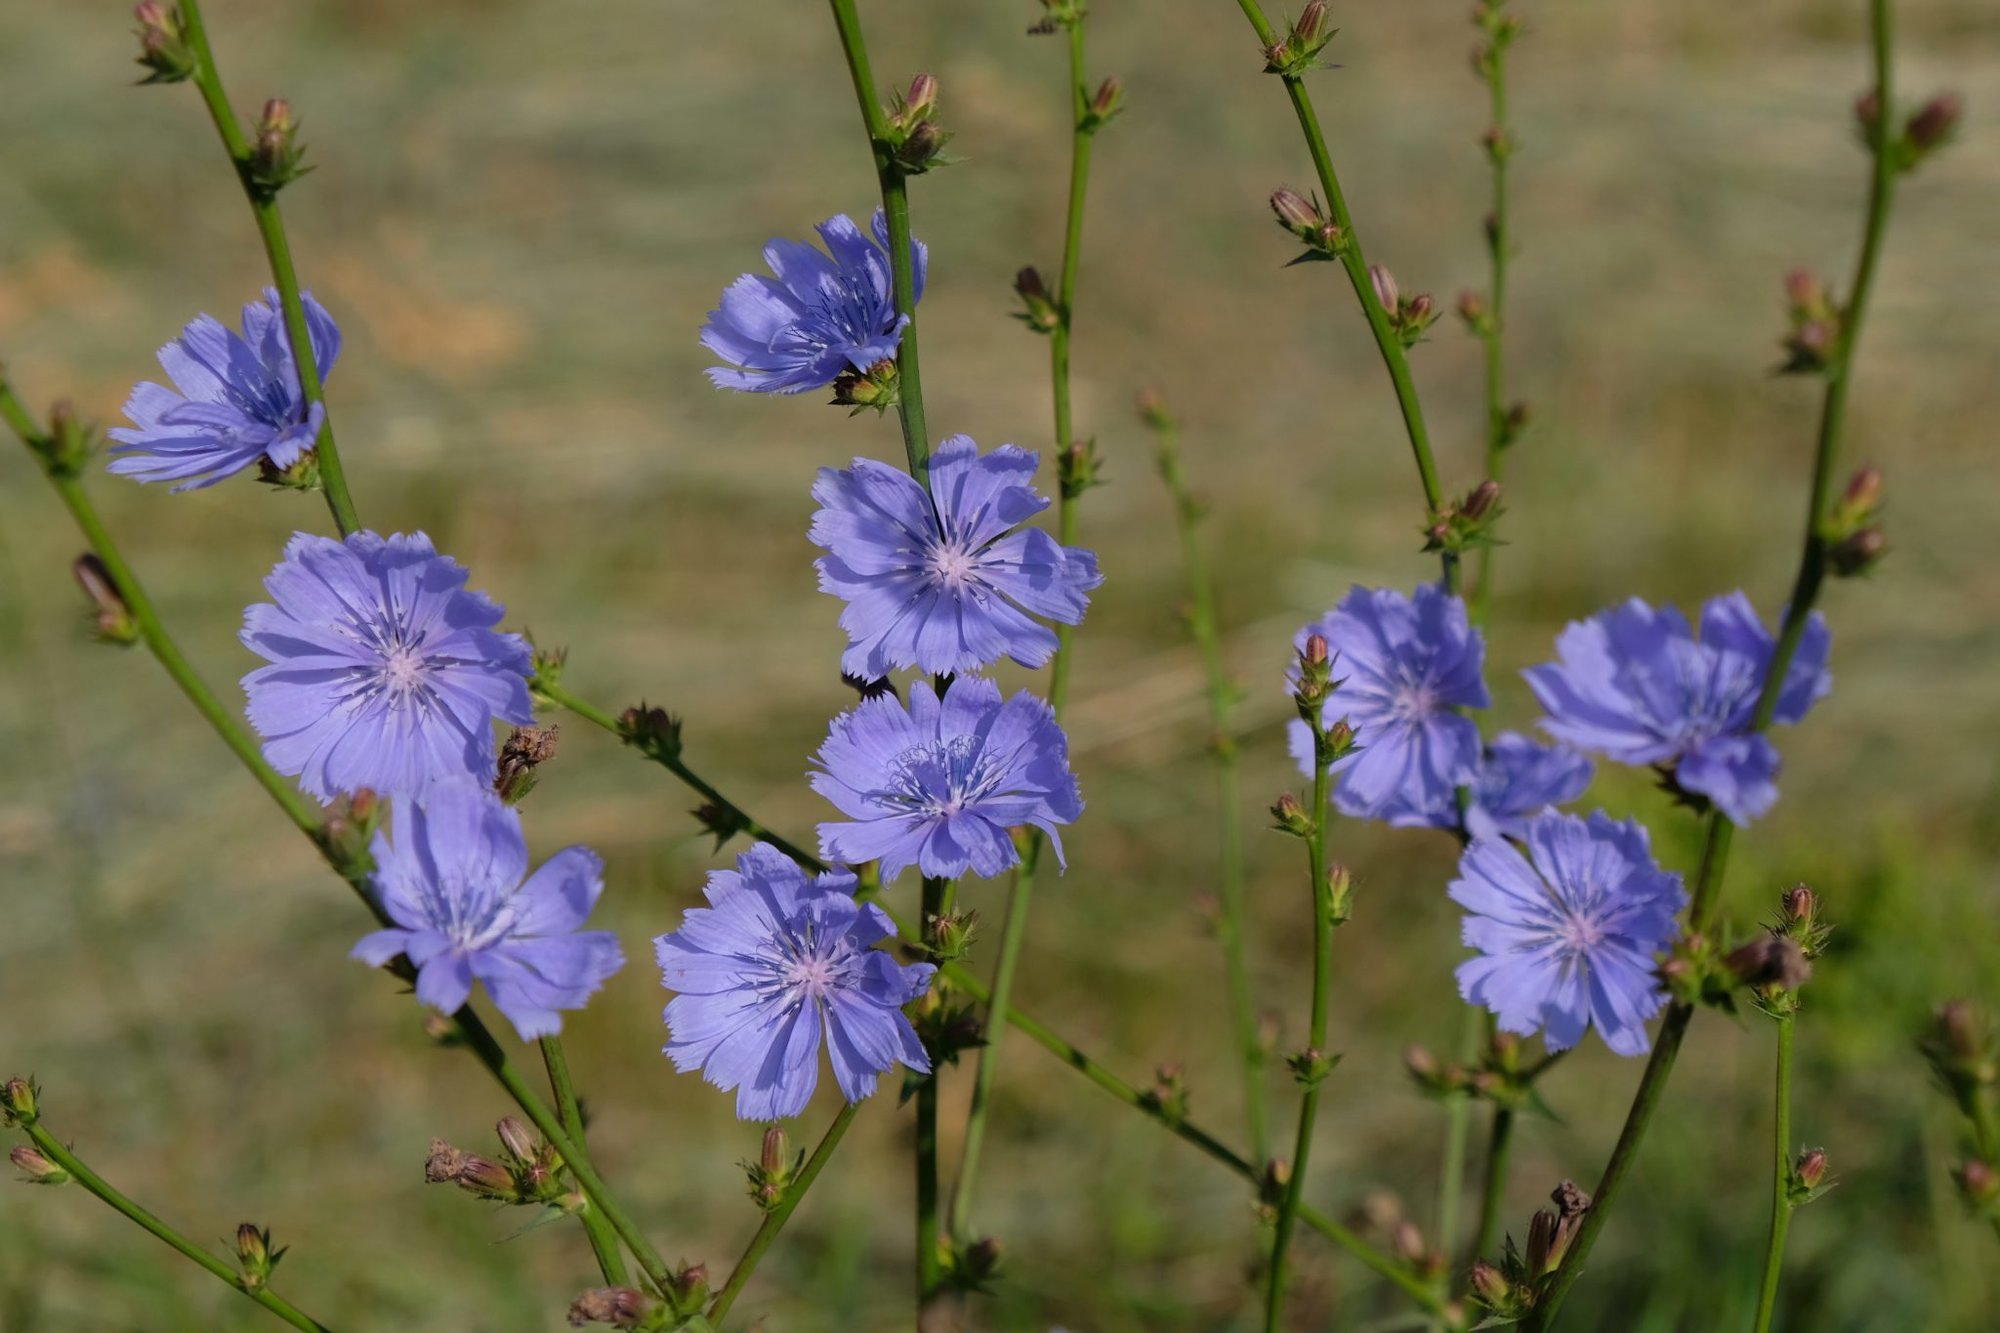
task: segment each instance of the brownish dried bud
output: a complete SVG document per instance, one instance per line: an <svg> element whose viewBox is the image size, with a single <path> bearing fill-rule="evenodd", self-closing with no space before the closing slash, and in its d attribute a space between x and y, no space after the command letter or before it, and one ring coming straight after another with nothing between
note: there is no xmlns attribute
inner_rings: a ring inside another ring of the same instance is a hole
<svg viewBox="0 0 2000 1333"><path fill-rule="evenodd" d="M138 627L130 608L118 590L105 563L94 553L85 553L74 561L72 567L73 575L95 609L94 624L97 637L106 642L126 644L136 642L139 636Z"/></svg>
<svg viewBox="0 0 2000 1333"><path fill-rule="evenodd" d="M1828 552L1829 561L1835 573L1842 577L1852 577L1868 573L1888 552L1890 546L1881 528L1871 526L1859 530L1834 545Z"/></svg>
<svg viewBox="0 0 2000 1333"><path fill-rule="evenodd" d="M1743 984L1757 988L1773 988L1786 991L1795 991L1811 977L1811 966L1797 941L1786 935L1763 933L1725 956L1724 964Z"/></svg>
<svg viewBox="0 0 2000 1333"><path fill-rule="evenodd" d="M1956 93L1944 92L1927 101L1907 122L1905 133L1911 147L1919 155L1927 154L1948 142L1955 132L1962 116L1963 105Z"/></svg>
<svg viewBox="0 0 2000 1333"><path fill-rule="evenodd" d="M1501 495L1501 488L1498 482L1489 478L1478 485L1467 497L1459 509L1465 519L1476 521L1484 518L1494 509Z"/></svg>
<svg viewBox="0 0 2000 1333"><path fill-rule="evenodd" d="M573 1328L592 1323L608 1324L621 1329L636 1329L655 1313L656 1302L638 1290L627 1287L603 1287L584 1291L571 1303L566 1320Z"/></svg>
<svg viewBox="0 0 2000 1333"><path fill-rule="evenodd" d="M427 1183L437 1184L455 1181L463 1169L468 1155L441 1138L433 1138L424 1169L424 1176Z"/></svg>
<svg viewBox="0 0 2000 1333"><path fill-rule="evenodd" d="M525 796L536 783L535 770L554 756L559 739L559 726L552 724L546 727L528 726L515 727L503 743L499 755L494 790L503 800L512 803Z"/></svg>

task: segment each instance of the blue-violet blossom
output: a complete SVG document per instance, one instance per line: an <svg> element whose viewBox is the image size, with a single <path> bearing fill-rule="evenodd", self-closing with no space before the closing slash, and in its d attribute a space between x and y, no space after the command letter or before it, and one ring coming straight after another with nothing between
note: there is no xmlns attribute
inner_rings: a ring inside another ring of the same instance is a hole
<svg viewBox="0 0 2000 1333"><path fill-rule="evenodd" d="M325 417L323 405L305 401L277 292L266 288L262 300L243 307L241 335L206 314L198 315L175 340L159 349L158 360L179 391L146 381L134 387L123 410L134 425L111 429L110 471L146 482L173 481L175 492L212 485L265 459L277 470L289 467L314 446ZM338 357L342 338L331 316L307 293L302 299L318 374L324 381Z"/></svg>
<svg viewBox="0 0 2000 1333"><path fill-rule="evenodd" d="M664 1009L670 1039L664 1050L682 1073L699 1068L715 1087L737 1090L737 1114L745 1120L775 1120L800 1114L817 1086L822 1031L838 1085L850 1104L872 1094L879 1074L899 1065L928 1074L931 1062L901 1007L925 993L935 968L929 964L901 965L875 944L896 934L881 907L855 901L856 876L839 870L808 878L796 864L763 842L739 856L736 870L712 872L704 891L710 906L687 911L680 929L654 941L665 987L679 993Z"/></svg>
<svg viewBox="0 0 2000 1333"><path fill-rule="evenodd" d="M1586 757L1564 746L1543 744L1514 731L1499 734L1486 746L1476 780L1471 784L1462 823L1470 837L1525 837L1529 819L1548 807L1561 805L1581 797L1591 782L1594 767ZM1461 821L1454 802L1440 827L1457 827Z"/></svg>
<svg viewBox="0 0 2000 1333"><path fill-rule="evenodd" d="M768 241L763 256L775 277L746 273L724 290L718 310L710 312L699 337L704 346L732 364L708 368L707 374L716 386L750 392L789 394L825 387L849 369L864 372L875 363L895 357L908 318L895 311L886 219L879 208L872 221L876 241L871 242L847 215L837 215L816 227L828 252L781 237ZM913 241L913 296L922 297L927 263L927 247Z"/></svg>
<svg viewBox="0 0 2000 1333"><path fill-rule="evenodd" d="M1774 652L1774 639L1741 591L1708 601L1703 610L1698 641L1678 608L1655 609L1635 598L1583 622L1571 623L1556 640L1559 661L1530 668L1524 674L1547 713L1543 728L1561 741L1626 764L1668 766L1681 790L1705 797L1740 826L1764 814L1777 800L1778 751L1766 737L1750 729L1759 693ZM1826 666L1831 639L1823 619L1815 612L1809 619L1779 695L1773 721L1796 724L1832 686Z"/></svg>
<svg viewBox="0 0 2000 1333"><path fill-rule="evenodd" d="M1312 634L1323 635L1333 658L1332 673L1341 686L1327 695L1322 714L1328 726L1344 718L1353 732L1358 751L1336 765L1335 804L1342 813L1408 827L1432 824L1438 811L1455 808L1455 790L1476 781L1482 750L1477 725L1452 710L1485 707L1491 702L1483 678L1483 638L1470 624L1463 601L1434 585L1421 585L1412 597L1393 590L1354 587L1330 614L1300 630L1294 643L1301 651ZM1312 733L1301 720L1290 727L1290 750L1304 772L1312 772Z"/></svg>
<svg viewBox="0 0 2000 1333"><path fill-rule="evenodd" d="M1079 623L1088 604L1087 592L1103 582L1091 551L1061 546L1044 531L1018 526L1050 505L1030 484L1038 456L1007 444L981 456L973 439L960 435L945 440L930 458L929 491L900 469L862 458L845 470L822 469L812 491L823 507L814 515L810 539L830 552L817 560L821 589L847 601L839 621L850 637L842 669L854 677L877 679L895 668L914 667L933 674L978 670L1006 656L1029 668L1045 663L1058 645L1056 635L1029 613L1067 624Z"/></svg>
<svg viewBox="0 0 2000 1333"><path fill-rule="evenodd" d="M564 848L531 873L519 815L485 788L470 781L435 783L420 798L400 800L394 811L394 837L378 834L373 841L375 901L395 925L362 937L352 956L377 967L402 954L417 968L416 996L425 1004L450 1014L466 1003L474 980L481 983L524 1041L555 1034L562 1028L561 1010L581 1008L624 961L614 933L579 930L603 891L601 860L581 845Z"/></svg>
<svg viewBox="0 0 2000 1333"><path fill-rule="evenodd" d="M1651 857L1647 833L1636 821L1614 821L1600 810L1587 819L1550 810L1529 821L1525 831L1526 854L1501 837L1477 837L1465 850L1448 894L1467 910L1462 941L1480 953L1456 969L1464 999L1492 1010L1501 1030L1524 1035L1540 1030L1551 1053L1574 1046L1593 1024L1612 1051L1629 1057L1645 1053L1651 1045L1645 1026L1667 999L1655 973L1655 955L1666 950L1678 934L1676 915L1687 900L1679 876L1662 871Z"/></svg>
<svg viewBox="0 0 2000 1333"><path fill-rule="evenodd" d="M985 678L960 676L941 700L928 682L913 683L907 711L893 693L870 699L834 720L810 784L853 821L820 824L820 844L827 858L853 864L879 859L885 883L913 863L927 876L998 875L1020 859L1008 829L1029 824L1046 832L1061 863L1062 851L1056 825L1073 822L1083 810L1080 792L1068 765L1066 740L1047 703L1024 691L1003 702L999 687Z"/></svg>
<svg viewBox="0 0 2000 1333"><path fill-rule="evenodd" d="M496 763L493 723L530 723L533 712L526 682L532 656L521 637L493 630L505 610L482 594L465 590L468 572L435 549L424 533L381 537L365 530L340 541L299 533L264 583L273 601L249 606L240 640L269 663L244 677L249 717L264 740L264 757L320 800L365 787L384 793L414 792L440 776L490 780Z"/></svg>

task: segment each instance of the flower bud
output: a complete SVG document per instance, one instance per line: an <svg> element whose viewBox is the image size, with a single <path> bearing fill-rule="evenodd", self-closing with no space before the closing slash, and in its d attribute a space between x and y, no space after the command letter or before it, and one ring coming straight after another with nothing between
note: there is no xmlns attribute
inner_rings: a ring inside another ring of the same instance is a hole
<svg viewBox="0 0 2000 1333"><path fill-rule="evenodd" d="M1345 864L1335 863L1327 870L1328 890L1327 912L1330 924L1337 927L1351 918L1353 889L1352 876Z"/></svg>
<svg viewBox="0 0 2000 1333"><path fill-rule="evenodd" d="M1807 1191L1817 1191L1825 1180L1828 1167L1828 1157L1823 1149L1813 1148L1801 1151L1794 1164L1794 1178Z"/></svg>
<svg viewBox="0 0 2000 1333"><path fill-rule="evenodd" d="M1426 1048L1412 1043L1404 1049L1403 1060L1407 1071L1420 1082L1428 1084L1436 1082L1442 1074L1442 1065L1437 1056Z"/></svg>
<svg viewBox="0 0 2000 1333"><path fill-rule="evenodd" d="M1457 312L1469 329L1476 334L1483 334L1490 330L1491 323L1486 302L1480 293L1469 289L1460 294L1456 305Z"/></svg>
<svg viewBox="0 0 2000 1333"><path fill-rule="evenodd" d="M1002 1244L996 1237L986 1236L974 1241L958 1252L954 1275L961 1283L975 1289L981 1284L991 1279L998 1269L1003 1250Z"/></svg>
<svg viewBox="0 0 2000 1333"><path fill-rule="evenodd" d="M656 1311L657 1302L638 1290L627 1287L604 1287L586 1290L575 1298L568 1310L567 1321L571 1327L582 1327L591 1323L603 1323L622 1329L638 1329L651 1320Z"/></svg>
<svg viewBox="0 0 2000 1333"><path fill-rule="evenodd" d="M1864 142L1872 142L1875 129L1880 120L1882 111L1881 102L1877 91L1873 87L1858 97L1854 105L1854 116Z"/></svg>
<svg viewBox="0 0 2000 1333"><path fill-rule="evenodd" d="M70 399L59 399L50 408L48 434L31 444L51 475L74 478L83 472L101 440L95 423L79 415Z"/></svg>
<svg viewBox="0 0 2000 1333"><path fill-rule="evenodd" d="M304 149L297 141L298 123L288 102L274 97L267 102L255 131L246 171L252 186L267 199L311 169L301 166Z"/></svg>
<svg viewBox="0 0 2000 1333"><path fill-rule="evenodd" d="M10 1162L23 1173L23 1178L29 1183L49 1185L58 1185L68 1182L71 1178L68 1172L51 1161L36 1148L26 1145L21 1145L14 1148L9 1155Z"/></svg>
<svg viewBox="0 0 2000 1333"><path fill-rule="evenodd" d="M248 1222L239 1225L236 1238L236 1249L241 1275L241 1285L247 1291L256 1291L267 1286L271 1273L285 1252L283 1247L274 1251L270 1246L271 1236L268 1229L260 1229Z"/></svg>
<svg viewBox="0 0 2000 1333"><path fill-rule="evenodd" d="M506 1116L496 1123L496 1133L506 1154L518 1162L525 1163L533 1161L537 1157L540 1146L538 1138L523 1121L513 1116Z"/></svg>
<svg viewBox="0 0 2000 1333"><path fill-rule="evenodd" d="M1962 116L1963 105L1956 93L1944 92L1930 98L1908 121L1904 130L1905 139L1911 151L1912 164L1946 144L1954 136Z"/></svg>
<svg viewBox="0 0 2000 1333"><path fill-rule="evenodd" d="M936 77L928 73L919 73L913 77L903 103L903 113L913 122L931 116L937 108L939 86Z"/></svg>
<svg viewBox="0 0 2000 1333"><path fill-rule="evenodd" d="M1292 37L1303 46L1323 45L1323 39L1331 35L1327 30L1327 20L1328 12L1325 0L1309 0L1292 26Z"/></svg>
<svg viewBox="0 0 2000 1333"><path fill-rule="evenodd" d="M704 1264L688 1265L684 1264L668 1280L668 1293L678 1310L691 1312L698 1309L704 1302L708 1289L708 1274Z"/></svg>
<svg viewBox="0 0 2000 1333"><path fill-rule="evenodd" d="M1865 465L1854 472L1843 491L1840 502L1842 506L1857 513L1872 514L1881 506L1885 485L1884 474L1873 465Z"/></svg>
<svg viewBox="0 0 2000 1333"><path fill-rule="evenodd" d="M94 624L97 637L103 642L129 645L138 641L139 630L130 608L123 599L102 560L95 553L85 553L74 561L72 567L73 575L95 609Z"/></svg>
<svg viewBox="0 0 2000 1333"><path fill-rule="evenodd" d="M920 174L936 165L940 165L939 156L949 136L935 121L925 120L910 130L895 155L898 165L909 174Z"/></svg>
<svg viewBox="0 0 2000 1333"><path fill-rule="evenodd" d="M146 0L136 6L134 12L140 46L137 62L151 72L141 83L165 83L185 81L195 73L198 62L186 39L185 30L178 10L156 0Z"/></svg>
<svg viewBox="0 0 2000 1333"><path fill-rule="evenodd" d="M849 369L836 378L833 385L834 395L830 402L835 405L852 407L854 415L864 408L871 407L882 413L900 402L899 366L894 359L885 359L872 364L865 372Z"/></svg>
<svg viewBox="0 0 2000 1333"><path fill-rule="evenodd" d="M38 1090L33 1081L15 1077L7 1080L0 1088L0 1113L9 1127L18 1124L30 1125L36 1122L39 1114L38 1101Z"/></svg>
<svg viewBox="0 0 2000 1333"><path fill-rule="evenodd" d="M1318 205L1290 188L1280 188L1271 194L1269 203L1280 225L1302 236L1309 234L1321 224L1324 218Z"/></svg>
<svg viewBox="0 0 2000 1333"><path fill-rule="evenodd" d="M1474 1263L1470 1271L1470 1283L1476 1298L1486 1307L1497 1310L1507 1308L1512 1302L1514 1293L1511 1285L1498 1268L1482 1259Z"/></svg>
<svg viewBox="0 0 2000 1333"><path fill-rule="evenodd" d="M1411 1221L1404 1219L1393 1229L1391 1237L1392 1247L1398 1256L1413 1265L1421 1265L1429 1255L1428 1246L1420 1229Z"/></svg>
<svg viewBox="0 0 2000 1333"><path fill-rule="evenodd" d="M1135 408L1143 424L1157 433L1171 432L1177 423L1166 405L1163 395L1156 389L1148 388L1140 392L1135 398Z"/></svg>
<svg viewBox="0 0 2000 1333"><path fill-rule="evenodd" d="M514 728L503 743L499 755L494 790L507 804L517 803L531 791L538 780L536 769L554 756L559 738L559 726L552 724L546 727L520 726Z"/></svg>
<svg viewBox="0 0 2000 1333"><path fill-rule="evenodd" d="M1385 311L1393 316L1400 310L1400 295L1397 283L1393 275L1383 264L1371 264L1368 270L1371 285L1378 302Z"/></svg>
<svg viewBox="0 0 2000 1333"><path fill-rule="evenodd" d="M1962 1197L1970 1207L1983 1208L2000 1200L2000 1176L1990 1164L1973 1157L1960 1165L1953 1173Z"/></svg>
<svg viewBox="0 0 2000 1333"><path fill-rule="evenodd" d="M1313 830L1313 823L1295 796L1288 792L1281 795L1270 809L1277 829L1301 837L1309 837Z"/></svg>
<svg viewBox="0 0 2000 1333"><path fill-rule="evenodd" d="M681 746L682 721L663 709L648 706L643 702L636 707L627 709L620 717L620 731L625 740L649 756L658 759L679 758Z"/></svg>
<svg viewBox="0 0 2000 1333"><path fill-rule="evenodd" d="M437 1184L455 1181L466 1163L467 1155L441 1138L432 1139L423 1174L427 1183Z"/></svg>
<svg viewBox="0 0 2000 1333"><path fill-rule="evenodd" d="M1808 311L1823 309L1827 304L1825 290L1818 276L1808 269L1801 267L1788 271L1784 281L1787 298L1794 309Z"/></svg>
<svg viewBox="0 0 2000 1333"><path fill-rule="evenodd" d="M1794 992L1811 977L1811 967L1798 942L1788 935L1764 933L1726 955L1723 963L1746 986Z"/></svg>
<svg viewBox="0 0 2000 1333"><path fill-rule="evenodd" d="M1460 507L1460 514L1466 519L1476 522L1485 518L1494 511L1501 493L1501 488L1498 482L1490 478L1481 482L1467 497Z"/></svg>
<svg viewBox="0 0 2000 1333"><path fill-rule="evenodd" d="M1122 82L1115 76L1108 76L1101 83L1086 105L1084 118L1080 128L1087 132L1092 132L1110 120L1121 110L1124 92Z"/></svg>
<svg viewBox="0 0 2000 1333"><path fill-rule="evenodd" d="M1061 310L1038 270L1032 266L1025 266L1018 271L1015 280L1015 290L1025 309L1016 316L1036 332L1051 332L1060 327L1062 321Z"/></svg>
<svg viewBox="0 0 2000 1333"><path fill-rule="evenodd" d="M1890 548L1881 528L1871 526L1859 530L1838 542L1828 551L1828 559L1834 573L1840 577L1857 577L1871 572Z"/></svg>
<svg viewBox="0 0 2000 1333"><path fill-rule="evenodd" d="M521 1202L521 1196L513 1172L498 1162L476 1155L465 1155L454 1180L460 1187L483 1198L512 1203Z"/></svg>

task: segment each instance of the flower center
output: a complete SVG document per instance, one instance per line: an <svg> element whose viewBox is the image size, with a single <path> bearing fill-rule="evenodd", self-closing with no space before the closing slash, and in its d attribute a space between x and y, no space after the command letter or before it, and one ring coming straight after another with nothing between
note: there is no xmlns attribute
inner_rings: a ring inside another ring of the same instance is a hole
<svg viewBox="0 0 2000 1333"><path fill-rule="evenodd" d="M836 969L831 959L812 953L791 960L785 969L784 979L786 984L797 989L807 998L824 999L834 988Z"/></svg>
<svg viewBox="0 0 2000 1333"><path fill-rule="evenodd" d="M1423 720L1438 710L1438 693L1427 680L1406 680L1390 694L1390 713L1395 720L1407 722Z"/></svg>
<svg viewBox="0 0 2000 1333"><path fill-rule="evenodd" d="M1587 956L1597 948L1606 938L1606 933L1601 922L1595 918L1575 913L1565 914L1556 932L1557 937L1572 955Z"/></svg>
<svg viewBox="0 0 2000 1333"><path fill-rule="evenodd" d="M407 645L398 643L388 648L384 653L381 671L384 684L394 695L406 695L421 689L428 680L428 660L417 650Z"/></svg>
<svg viewBox="0 0 2000 1333"><path fill-rule="evenodd" d="M932 547L926 557L927 572L934 583L948 590L958 592L976 580L979 563L974 553L956 543L944 542Z"/></svg>
<svg viewBox="0 0 2000 1333"><path fill-rule="evenodd" d="M988 796L1001 780L1002 772L990 759L978 737L962 736L911 747L898 756L893 767L892 786L877 796L886 804L943 817L953 816Z"/></svg>

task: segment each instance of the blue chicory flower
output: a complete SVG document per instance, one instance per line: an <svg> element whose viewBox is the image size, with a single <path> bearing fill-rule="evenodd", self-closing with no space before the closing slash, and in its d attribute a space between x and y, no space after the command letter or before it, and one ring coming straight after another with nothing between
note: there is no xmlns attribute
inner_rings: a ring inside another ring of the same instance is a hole
<svg viewBox="0 0 2000 1333"><path fill-rule="evenodd" d="M157 358L179 392L148 381L136 385L123 409L133 425L107 431L114 442L108 470L144 482L173 481L175 492L209 486L265 460L277 470L289 467L314 446L325 417L322 405L306 404L277 292L266 288L262 300L243 307L241 335L206 314L198 315L175 340L160 348ZM302 297L317 370L323 381L331 371L340 351L341 336L331 316L309 293Z"/></svg>
<svg viewBox="0 0 2000 1333"><path fill-rule="evenodd" d="M942 700L926 681L913 684L908 709L892 693L870 699L834 720L810 784L852 820L819 825L821 847L827 858L853 864L879 859L885 883L913 863L927 876L996 875L1019 862L1010 828L1030 824L1048 834L1060 864L1063 854L1056 825L1073 822L1083 810L1078 785L1068 766L1067 741L1048 704L1023 690L1004 702L998 687L985 678L962 676L952 682Z"/></svg>
<svg viewBox="0 0 2000 1333"><path fill-rule="evenodd" d="M671 1038L664 1050L682 1073L699 1068L715 1087L737 1090L737 1114L745 1120L774 1120L799 1115L817 1087L822 1032L841 1093L851 1104L874 1093L878 1074L899 1065L928 1074L930 1059L901 1008L924 993L936 968L929 964L900 965L876 944L896 933L881 907L855 901L856 876L843 870L808 878L796 864L767 844L760 843L738 856L736 870L712 872L704 891L710 906L687 911L680 929L654 941L664 986L678 993L664 1011Z"/></svg>
<svg viewBox="0 0 2000 1333"><path fill-rule="evenodd" d="M763 256L775 277L746 273L725 289L718 309L710 312L700 335L702 344L731 364L707 369L716 386L748 392L790 394L825 387L847 370L864 371L877 362L895 358L907 319L895 310L886 220L879 208L873 219L874 243L845 215L834 216L816 228L827 250L779 237L768 241ZM927 247L913 242L913 292L921 300L927 265Z"/></svg>
<svg viewBox="0 0 2000 1333"><path fill-rule="evenodd" d="M1448 895L1467 910L1462 941L1480 953L1456 969L1463 998L1493 1011L1502 1030L1525 1035L1541 1030L1549 1052L1572 1048L1592 1025L1614 1053L1636 1057L1651 1048L1645 1025L1667 1001L1655 972L1655 955L1666 950L1678 935L1676 916L1687 900L1678 875L1662 871L1652 858L1646 830L1635 821L1614 821L1600 810L1589 819L1549 810L1528 822L1525 833L1526 854L1502 837L1476 837L1466 848Z"/></svg>
<svg viewBox="0 0 2000 1333"><path fill-rule="evenodd" d="M1525 838L1530 817L1549 807L1565 804L1582 796L1591 782L1594 767L1586 757L1565 747L1542 744L1517 732L1502 732L1485 749L1477 779L1469 787L1470 800L1462 819L1469 836ZM1455 808L1443 826L1456 827L1459 822Z"/></svg>
<svg viewBox="0 0 2000 1333"><path fill-rule="evenodd" d="M1393 590L1354 587L1330 614L1300 630L1294 644L1301 652L1312 633L1324 636L1333 659L1332 674L1342 684L1328 695L1322 714L1328 726L1344 718L1353 732L1358 751L1336 765L1335 805L1342 813L1408 827L1432 824L1440 811L1456 810L1456 789L1476 781L1482 750L1477 725L1452 710L1487 707L1491 701L1483 679L1483 638L1470 624L1463 601L1434 585L1422 585L1410 597ZM1301 720L1290 724L1290 751L1305 773L1312 773L1312 733Z"/></svg>
<svg viewBox="0 0 2000 1333"><path fill-rule="evenodd" d="M1777 799L1778 751L1765 736L1750 730L1758 696L1775 648L1774 639L1741 591L1709 601L1703 609L1699 640L1677 608L1654 609L1637 598L1567 627L1557 639L1558 662L1532 667L1524 674L1547 713L1543 728L1561 741L1623 763L1667 767L1680 789L1706 798L1740 826L1768 811ZM1811 615L1780 692L1773 720L1796 724L1832 686L1826 664L1831 640L1822 616Z"/></svg>
<svg viewBox="0 0 2000 1333"><path fill-rule="evenodd" d="M433 779L469 776L488 782L496 764L493 723L530 723L533 711L526 682L532 655L521 637L493 630L505 609L483 595L465 590L468 572L448 557L439 555L424 533L383 537L364 530L341 541L299 533L264 583L273 601L248 607L240 640L269 663L244 677L249 717L264 740L264 757L320 800L366 787L385 794L417 791Z"/></svg>
<svg viewBox="0 0 2000 1333"><path fill-rule="evenodd" d="M907 472L864 458L845 470L822 469L812 492L823 507L814 515L810 540L830 552L817 560L821 589L847 601L839 623L850 635L842 669L852 676L874 680L901 666L939 674L974 671L1007 656L1027 667L1041 666L1057 648L1057 637L1031 615L1076 625L1088 605L1087 593L1103 582L1091 551L1062 546L1042 530L1018 526L1050 505L1030 484L1038 456L1008 444L981 456L973 439L960 435L945 440L930 458L928 494Z"/></svg>
<svg viewBox="0 0 2000 1333"><path fill-rule="evenodd" d="M417 968L416 995L426 1005L450 1014L465 1004L476 979L525 1041L554 1034L562 1028L561 1010L579 1009L624 962L614 933L579 930L604 889L601 860L587 848L573 845L558 852L532 873L518 813L480 785L464 781L435 783L420 797L397 802L392 836L375 836L374 899L394 925L362 937L351 956L377 967L402 954Z"/></svg>

